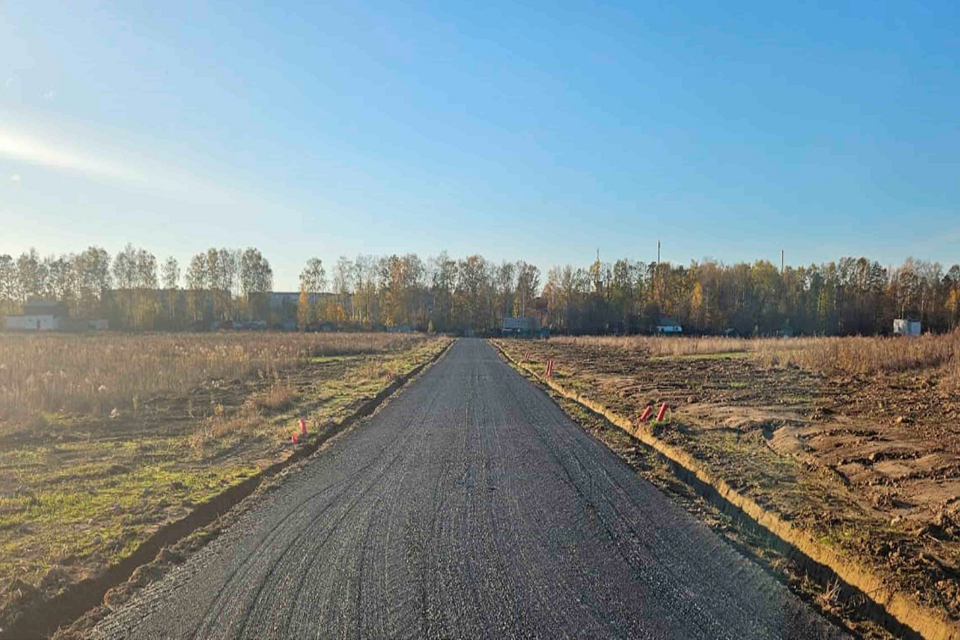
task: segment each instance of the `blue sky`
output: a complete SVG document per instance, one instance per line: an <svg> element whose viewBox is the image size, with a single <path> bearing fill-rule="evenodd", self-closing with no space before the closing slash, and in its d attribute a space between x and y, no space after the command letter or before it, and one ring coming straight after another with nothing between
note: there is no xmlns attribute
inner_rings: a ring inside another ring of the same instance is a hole
<svg viewBox="0 0 960 640"><path fill-rule="evenodd" d="M600 247L602 258L654 259L659 235L665 259L680 263L710 255L728 262L778 257L781 247L792 265L863 254L889 265L912 255L949 264L960 261L960 8L957 2L757 3L456 3L50 3L33 1L0 3L0 253L75 251L96 243L115 253L126 241L183 260L209 246L258 246L274 264L277 288L294 288L304 260L362 253L481 254L490 259L526 259L546 268L557 263L588 264Z"/></svg>

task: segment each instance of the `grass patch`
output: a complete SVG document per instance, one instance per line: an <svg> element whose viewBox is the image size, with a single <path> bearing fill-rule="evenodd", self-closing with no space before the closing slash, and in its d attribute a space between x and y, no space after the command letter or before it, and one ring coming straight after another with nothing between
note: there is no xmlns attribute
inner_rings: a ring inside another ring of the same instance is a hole
<svg viewBox="0 0 960 640"><path fill-rule="evenodd" d="M187 516L194 507L258 472L284 455L299 418L304 418L314 433L346 418L393 381L442 350L450 341L445 337L406 336L398 342L391 336L364 338L354 350L338 339L341 354L303 357L296 348L280 349L294 359L283 365L278 359L270 373L256 370L242 378L203 377L200 371L192 373L195 385L177 393L168 392L155 397L131 387L129 402L114 414L18 409L7 412L7 421L0 423L0 588L17 578L51 596L71 583L96 574L132 553L164 523ZM1 350L11 344L0 338L0 362L10 357ZM302 345L302 336L288 334L293 345ZM4 603L0 602L0 626L5 626ZM245 335L236 348L250 348ZM277 336L266 336L268 344L276 346ZM126 348L129 335L116 338ZM165 336L157 336L159 346L167 344Z"/></svg>

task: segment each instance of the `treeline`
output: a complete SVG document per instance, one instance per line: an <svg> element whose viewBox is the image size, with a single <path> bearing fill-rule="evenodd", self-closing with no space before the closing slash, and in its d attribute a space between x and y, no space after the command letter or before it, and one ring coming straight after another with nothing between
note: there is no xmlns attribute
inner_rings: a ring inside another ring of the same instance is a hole
<svg viewBox="0 0 960 640"><path fill-rule="evenodd" d="M482 334L499 330L503 315L533 315L542 313L542 307L538 307L540 284L540 268L523 261L493 263L476 254L457 260L443 252L425 261L415 254L383 256L359 256L354 260L341 256L331 268L329 291L327 287L327 273L322 261L316 258L310 259L300 277L300 298L297 305L297 326L332 323L360 328L399 327L446 332L473 332ZM311 297L316 291L324 294Z"/></svg>
<svg viewBox="0 0 960 640"><path fill-rule="evenodd" d="M113 257L103 248L93 246L79 253L41 257L34 248L15 259L9 255L0 255L0 316L21 312L28 301L38 299L65 302L73 317L107 318L113 328L140 330L176 330L200 326L212 319L224 320L251 315L250 303L258 295L272 290L273 274L268 262L256 248L241 249L213 248L193 256L182 279L187 288L181 288L181 266L172 255L160 264L151 252L128 245Z"/></svg>
<svg viewBox="0 0 960 640"><path fill-rule="evenodd" d="M544 275L537 266L523 261L493 263L478 255L455 259L444 252L425 260L415 255L341 257L330 266L318 258L308 259L300 276L300 291L292 297L273 293L273 272L267 259L255 248L236 250L215 247L194 256L183 270L172 256L160 264L150 252L129 245L112 259L104 249L95 246L77 254L40 257L34 249L19 256L0 255L0 315L19 312L30 298L53 299L66 302L76 317L107 317L115 329L168 330L207 328L229 321L257 321L286 328L329 328L372 329L407 326L413 329L483 334L498 331L503 315L538 316L544 325L562 333L650 333L665 316L678 319L686 333L773 335L780 333L835 335L890 333L894 317L921 319L926 330L947 331L960 325L960 267L910 259L892 269L865 258L847 258L823 264L780 269L768 261L727 265L711 260L682 265L628 261L552 268Z"/></svg>
<svg viewBox="0 0 960 640"><path fill-rule="evenodd" d="M797 334L842 335L891 333L894 318L914 318L923 321L924 330L943 331L953 329L960 323L960 266L954 265L945 271L940 264L908 258L901 266L889 269L865 258L842 257L838 262L780 269L769 261L728 265L711 260L693 262L688 266L619 260L612 264L596 262L587 268L560 267L549 270L542 295L549 325L567 333L634 333L651 331L663 316L675 317L688 333L756 335Z"/></svg>

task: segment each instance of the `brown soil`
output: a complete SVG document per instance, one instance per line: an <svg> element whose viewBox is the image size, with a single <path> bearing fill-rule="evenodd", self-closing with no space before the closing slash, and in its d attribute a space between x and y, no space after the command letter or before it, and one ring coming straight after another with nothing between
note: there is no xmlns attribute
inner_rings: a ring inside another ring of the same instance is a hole
<svg viewBox="0 0 960 640"><path fill-rule="evenodd" d="M742 354L661 359L610 347L508 340L498 342L518 361L527 356L534 369L542 372L547 358L554 357L554 377L563 386L592 399L636 423L647 405L669 404L666 420L652 427L657 437L687 452L731 486L787 520L814 533L817 540L850 555L882 575L900 590L960 621L960 392L940 385L937 371L831 378L794 368L769 368Z"/></svg>
<svg viewBox="0 0 960 640"><path fill-rule="evenodd" d="M767 531L744 516L721 508L703 496L667 459L598 414L556 392L547 385L541 387L585 430L601 441L642 477L656 486L701 522L727 541L736 549L762 566L799 596L840 626L848 630L852 636L864 640L891 640L896 637L875 620L862 606L865 600L861 592L834 579L821 580L813 574L798 554L775 543ZM530 376L534 383L540 382Z"/></svg>

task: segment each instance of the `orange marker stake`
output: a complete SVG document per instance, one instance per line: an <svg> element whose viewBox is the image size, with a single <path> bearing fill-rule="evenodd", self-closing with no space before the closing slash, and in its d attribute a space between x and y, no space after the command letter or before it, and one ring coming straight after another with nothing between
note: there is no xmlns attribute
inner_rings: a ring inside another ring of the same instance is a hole
<svg viewBox="0 0 960 640"><path fill-rule="evenodd" d="M299 418L300 431L300 435L302 436L306 436L307 434L307 427L305 419L301 418L300 420Z"/></svg>
<svg viewBox="0 0 960 640"><path fill-rule="evenodd" d="M652 405L647 405L640 417L640 421L643 422L647 421L652 411Z"/></svg>
<svg viewBox="0 0 960 640"><path fill-rule="evenodd" d="M667 409L667 403L663 402L658 412L656 419L658 422L663 420L663 418Z"/></svg>

